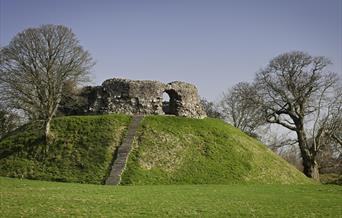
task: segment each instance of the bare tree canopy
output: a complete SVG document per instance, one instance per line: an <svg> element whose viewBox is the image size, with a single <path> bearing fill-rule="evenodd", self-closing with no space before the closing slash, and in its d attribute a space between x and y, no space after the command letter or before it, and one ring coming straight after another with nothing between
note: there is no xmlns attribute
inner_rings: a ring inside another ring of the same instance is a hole
<svg viewBox="0 0 342 218"><path fill-rule="evenodd" d="M50 123L52 118L55 114L61 99L63 87L66 81L70 80L76 83L82 82L87 80L90 69L94 64L89 53L81 47L77 38L70 28L59 25L43 25L37 28L29 28L16 35L7 46L1 48L0 53L1 57L0 66L0 84L1 100L11 107L17 109L24 111L30 119L37 119L45 121L45 133L48 137L50 133Z"/></svg>
<svg viewBox="0 0 342 218"><path fill-rule="evenodd" d="M262 125L266 123L260 111L261 108L258 102L259 95L258 97L255 86L246 82L240 82L231 89L223 93L223 96L219 103L222 113L226 121L250 135L255 135L255 130Z"/></svg>
<svg viewBox="0 0 342 218"><path fill-rule="evenodd" d="M3 137L8 133L14 130L19 126L20 122L19 116L15 113L6 109L0 103L0 139Z"/></svg>
<svg viewBox="0 0 342 218"><path fill-rule="evenodd" d="M331 62L325 57L313 57L306 53L296 51L280 55L271 60L267 67L258 73L255 81L257 86L258 93L265 118L270 123L275 123L295 132L303 161L304 172L307 176L319 180L318 168L316 160L317 153L324 144L324 137L331 137L340 138L335 134L341 127L341 91L340 93L341 82L340 78L334 73L328 72L326 68Z"/></svg>
<svg viewBox="0 0 342 218"><path fill-rule="evenodd" d="M223 117L223 116L220 112L217 106L217 105L212 102L207 100L208 99L202 98L201 101L200 100L202 106L208 117L220 119L224 118Z"/></svg>

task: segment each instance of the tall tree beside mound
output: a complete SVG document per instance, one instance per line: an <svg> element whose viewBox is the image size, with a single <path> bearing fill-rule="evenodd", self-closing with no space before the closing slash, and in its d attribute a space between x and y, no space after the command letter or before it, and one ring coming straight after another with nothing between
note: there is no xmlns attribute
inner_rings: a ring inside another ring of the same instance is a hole
<svg viewBox="0 0 342 218"><path fill-rule="evenodd" d="M59 25L43 25L37 28L29 28L16 35L7 46L0 49L0 86L1 100L11 107L17 109L24 111L27 116L32 120L43 120L45 124L45 135L48 143L50 136L50 124L61 100L63 88L66 81L72 81L76 83L84 82L88 80L89 71L94 64L89 53L81 47L77 38L70 28Z"/></svg>
<svg viewBox="0 0 342 218"><path fill-rule="evenodd" d="M265 117L269 123L275 123L295 132L303 161L304 173L309 177L319 180L317 160L317 154L323 146L327 145L326 138L333 138L337 143L341 143L341 136L337 134L342 127L341 122L342 102L341 81L337 74L329 72L326 69L330 62L326 57L314 57L302 52L290 52L278 56L271 60L267 67L258 73L256 79L257 91L260 97L258 104L261 104Z"/></svg>
<svg viewBox="0 0 342 218"><path fill-rule="evenodd" d="M265 125L265 120L261 112L261 108L258 102L259 97L257 94L255 85L245 82L240 82L225 92L223 94L222 98L219 103L224 119L236 127L240 129L251 136L257 137L256 130L261 126Z"/></svg>

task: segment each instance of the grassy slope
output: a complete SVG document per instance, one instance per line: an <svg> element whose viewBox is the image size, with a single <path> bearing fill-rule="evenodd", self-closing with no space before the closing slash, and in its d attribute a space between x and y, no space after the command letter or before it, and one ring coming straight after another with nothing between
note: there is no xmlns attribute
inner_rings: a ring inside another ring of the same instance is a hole
<svg viewBox="0 0 342 218"><path fill-rule="evenodd" d="M128 166L123 176L123 184L221 184L244 183L308 183L311 182L298 171L257 141L249 137L237 129L218 120L212 119L206 119L202 120L168 116L146 116L140 128L134 149L129 158ZM41 135L37 123L29 125L8 136L0 142L0 175L5 176L46 180L102 184L107 175L114 150L120 143L131 117L120 115L100 115L98 116L81 116L63 117L55 119L52 124L55 140L49 151L47 156L42 155L43 148Z"/></svg>
<svg viewBox="0 0 342 218"><path fill-rule="evenodd" d="M130 155L127 168L123 175L123 184L221 184L244 183L308 183L309 181L305 176L285 161L270 151L256 140L243 133L239 130L216 119L207 119L201 120L167 116L148 116L144 118L141 128L139 130L139 136L134 145L134 149Z"/></svg>
<svg viewBox="0 0 342 218"><path fill-rule="evenodd" d="M0 217L132 217L311 217L342 217L342 187L330 185L228 185L190 185L148 186L121 186L117 187L82 184L47 182L13 179L0 177L0 192L1 198Z"/></svg>
<svg viewBox="0 0 342 218"><path fill-rule="evenodd" d="M114 150L120 143L130 121L130 117L122 115L102 115L100 116L77 116L57 118L52 121L52 130L55 140L50 148L47 156L43 155L44 146L40 129L39 123L31 124L20 129L8 136L0 142L0 175L5 176L47 180L90 183L102 183L108 171Z"/></svg>

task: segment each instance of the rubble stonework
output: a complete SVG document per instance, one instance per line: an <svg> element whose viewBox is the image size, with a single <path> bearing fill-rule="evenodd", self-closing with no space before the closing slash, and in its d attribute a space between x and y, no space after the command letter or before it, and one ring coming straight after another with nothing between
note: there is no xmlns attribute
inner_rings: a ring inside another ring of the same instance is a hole
<svg viewBox="0 0 342 218"><path fill-rule="evenodd" d="M88 104L86 109L86 113L122 113L132 115L139 115L158 114L156 115L170 114L178 116L197 118L202 118L206 116L205 112L203 111L197 89L194 85L188 83L177 81L165 84L158 81L142 80L132 80L115 78L104 81L101 86L89 87L86 88L83 94L87 99ZM163 94L164 92L168 94L170 98L169 102L163 102Z"/></svg>

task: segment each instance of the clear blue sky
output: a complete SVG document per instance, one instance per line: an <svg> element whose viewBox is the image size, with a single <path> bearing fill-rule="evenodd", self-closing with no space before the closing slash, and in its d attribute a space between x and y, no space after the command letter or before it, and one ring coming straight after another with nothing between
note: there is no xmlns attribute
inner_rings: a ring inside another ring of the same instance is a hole
<svg viewBox="0 0 342 218"><path fill-rule="evenodd" d="M201 95L211 100L217 100L221 92L240 81L251 81L256 71L267 64L269 60L280 53L295 50L302 50L314 55L325 55L335 63L329 69L342 74L342 0L209 0L205 1L197 0L135 0L110 1L102 0L0 0L0 42L2 46L8 44L13 36L26 28L43 24L62 24L72 28L85 48L90 51L97 63L93 70L94 84L100 84L103 80L114 77L122 77L132 79L149 79L170 82L176 80L191 82L198 86Z"/></svg>

